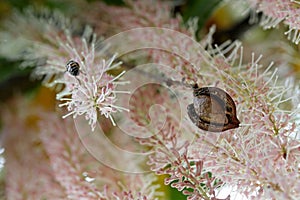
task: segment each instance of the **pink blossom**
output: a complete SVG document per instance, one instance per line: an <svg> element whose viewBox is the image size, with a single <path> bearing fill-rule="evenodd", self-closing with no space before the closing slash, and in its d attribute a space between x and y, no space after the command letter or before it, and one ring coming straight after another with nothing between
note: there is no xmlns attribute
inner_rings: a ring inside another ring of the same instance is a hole
<svg viewBox="0 0 300 200"><path fill-rule="evenodd" d="M96 28L96 32L105 36L132 28L152 26L157 28L143 28L126 31L129 35L114 43L98 48L95 35L88 27L82 36L76 35L72 28L54 25L45 21L40 22L35 15L13 19L16 29L8 27L7 32L25 38L26 44L32 45L28 55L20 58L27 60L47 57L46 62L36 68L35 74L45 76L44 82L48 87L57 86L57 99L64 101L60 106L65 106L69 112L65 117L71 115L75 117L84 116L94 131L99 114L109 119L115 124L112 114L130 109L124 116L131 119L131 123L124 123L127 135L120 136L123 127L105 127L105 137L117 140L116 144L125 146L126 150L144 152L148 149L147 163L136 162L109 150L102 142L97 146L104 155L113 157L119 163L145 171L150 165L150 174L130 174L119 172L98 162L85 147L78 134L71 118L63 120L59 117L60 113L48 113L44 111L35 113L40 120L40 127L29 128L24 125L29 116L23 117L21 113L32 113L26 106L16 106L18 113L14 119L13 114L6 114L4 141L8 171L6 178L7 182L7 197L21 199L27 194L32 198L40 198L42 193L47 197L52 198L45 188L54 188L54 198L85 199L154 199L159 196L155 182L155 175L165 175L164 183L184 194L189 199L230 199L232 194L220 198L218 192L225 186L231 186L250 199L300 199L299 164L300 160L299 121L299 91L298 82L281 77L273 63L262 65L263 56L258 56L242 47L241 42L237 41L214 45L212 40L215 27L211 28L207 36L198 42L189 28L181 26L181 17L172 18L169 4L162 2L154 5L152 1L126 1L127 7L110 6L100 3L85 4L85 2L74 2L74 5L86 5L87 9L78 14L81 19L92 23ZM201 130L192 123L187 114L186 107L193 102L191 83L196 83L201 87L210 86L222 88L233 98L237 108L237 116L241 123L239 128L217 133ZM268 1L249 1L253 8L263 12L262 24L267 28L275 26L282 22L288 25L293 42L299 43L298 20L299 5L294 1ZM122 55L135 50L147 49L142 55L134 54L131 58L136 62L142 61L153 62L158 66L153 74L144 69L137 76L129 77L131 87L135 89L130 97L117 93L128 93L126 89L118 89L118 85L126 82L118 81L129 73L124 74L121 63L116 61L115 51ZM79 75L75 76L66 71L66 63L70 60L77 62L80 67ZM44 181L36 192L33 186L41 183L34 178L31 168L40 172ZM159 84L149 81L148 87L138 85L138 80L158 80ZM18 138L25 130L26 138L21 143ZM27 29L22 24L31 20ZM249 59L243 59L245 53ZM36 166L36 159L41 160ZM30 154L23 155L27 150Z"/></svg>
<svg viewBox="0 0 300 200"><path fill-rule="evenodd" d="M214 189L223 183L221 181L217 181L212 177L208 177L206 172L203 171L203 162L199 159L189 156L189 146L192 144L189 126L185 127L180 127L180 117L177 112L179 108L176 99L170 98L168 92L158 85L150 85L147 87L141 88L133 94L131 106L136 108L131 110L131 118L138 124L146 126L144 120L148 121L147 118L141 116L146 116L151 104L156 104L160 103L161 106L164 106L166 118L159 131L153 133L157 129L147 126L147 130L154 134L152 136L145 138L141 137L136 139L142 144L152 148L153 152L149 157L148 165L151 165L151 170L156 172L158 175L167 174L170 176L165 179L165 184L170 185L187 195L189 199L210 198L217 198ZM144 106L138 106L141 102ZM159 116L157 112L154 116Z"/></svg>
<svg viewBox="0 0 300 200"><path fill-rule="evenodd" d="M113 125L116 125L111 114L122 111L128 111L128 109L115 105L117 97L116 93L129 93L126 91L116 91L116 85L124 83L117 80L126 72L124 71L114 77L106 72L120 66L121 62L114 63L115 55L111 57L106 56L107 46L100 47L100 41L97 41L96 37L89 27L86 27L82 37L72 34L71 23L62 16L58 14L51 16L50 11L46 12L53 21L49 20L47 17L39 19L33 10L28 10L25 16L17 14L8 27L17 37L26 40L28 45L23 48L30 47L30 51L23 55L25 62L40 59L45 61L37 66L34 72L34 77L43 77L43 84L49 87L55 87L57 91L57 100L66 101L59 106L67 106L69 113L63 117L71 115L75 117L79 115L84 115L94 131L99 114L104 116L112 121ZM79 66L79 75L75 77L67 71L66 64L71 60L77 62ZM29 24L25 32L18 30L24 28L24 23ZM17 27L18 31L11 28L11 24ZM58 25L52 22L57 20ZM31 31L36 34L30 34Z"/></svg>
<svg viewBox="0 0 300 200"><path fill-rule="evenodd" d="M130 174L119 172L109 167L102 164L98 161L87 151L76 132L75 126L72 120L68 118L64 120L56 113L49 112L37 105L32 106L24 98L15 100L1 114L2 119L5 119L5 126L2 133L2 144L5 149L4 155L6 172L5 181L6 199L39 199L43 198L66 199L85 199L89 200L96 199L106 200L111 199L154 199L159 195L157 191L156 178L153 174ZM124 163L132 161L120 158Z"/></svg>
<svg viewBox="0 0 300 200"><path fill-rule="evenodd" d="M4 123L4 126L1 133L1 141L2 145L5 149L4 155L5 161L5 193L6 199L11 200L36 199L50 198L61 199L67 199L64 190L54 177L55 173L51 167L48 156L45 152L45 148L42 144L39 134L36 129L36 125L37 115L41 112L40 108L31 107L30 110L28 100L18 97L13 100L11 104L1 111L1 117Z"/></svg>
<svg viewBox="0 0 300 200"><path fill-rule="evenodd" d="M117 93L128 93L125 91L117 91L115 86L119 83L116 80L124 74L122 73L115 77L107 74L107 71L121 64L112 65L114 58L113 56L109 61L102 60L101 64L87 65L83 65L85 66L82 70L82 75L78 76L77 80L73 80L65 83L68 88L63 94L59 94L58 100L67 101L59 106L66 106L70 112L66 115L64 117L71 115L75 116L84 114L92 128L93 131L96 125L98 113L99 112L107 118L109 118L112 122L114 126L115 124L111 114L120 111L128 111L127 109L116 105L115 106L116 96ZM67 98L70 94L71 98ZM93 62L90 59L89 62Z"/></svg>
<svg viewBox="0 0 300 200"><path fill-rule="evenodd" d="M297 191L298 186L298 175L291 174L297 173L298 161L295 157L299 154L298 150L299 140L291 135L298 133L295 127L296 114L300 109L291 103L297 99L297 95L288 95L289 91L297 91L293 82L289 82L283 87L278 79L277 70L271 70L273 62L265 69L260 64L261 56L255 57L254 52L250 63L243 63L243 49L239 43L227 44L215 47L209 46L207 55L200 46L197 52L197 46L188 46L196 51L189 51L182 41L176 43L176 39L171 41L178 47L178 55L187 55L191 64L200 53L199 65L184 65L185 69L194 69L194 73L182 73L191 80L196 80L199 85L210 85L224 88L234 98L237 105L237 115L242 122L241 128L227 131L223 133L216 133L204 132L183 121L183 126L179 126L180 116L171 114L180 106L172 104L172 100L166 94L157 92L158 97L149 89L138 95L132 103L134 108L130 114L137 124L141 124L141 116L147 116L148 111L138 104L142 97L151 96L150 102L146 101L140 102L148 108L148 103L159 101L167 110L170 105L171 109L167 113L167 117L162 129L151 137L138 139L140 143L155 149L154 153L149 158L148 164L152 166L151 170L159 174L167 174L171 176L166 179L166 183L189 195L191 199L200 197L206 199L217 198L217 189L209 185L212 181L217 187L225 184L238 186L240 192L248 196L254 194L260 198L271 198L276 195L288 198L297 199L299 195ZM199 138L192 143L187 137L191 130ZM156 44L164 50L167 46L157 37ZM147 34L140 34L140 38L150 41ZM195 174L196 168L201 166L201 176ZM291 146L295 147L294 152L288 155L287 151ZM283 110L282 105L290 105L293 109ZM186 100L180 98L185 102L192 99L188 95ZM198 185L207 184L205 190ZM207 177L206 171L212 173L211 177ZM192 188L193 193L188 193L187 188ZM162 29L160 38L165 38ZM287 190L285 183L290 186ZM154 132L150 127L149 132ZM283 177L290 176L287 180ZM284 178L288 182L282 182ZM161 94L164 98L160 100ZM157 116L162 114L157 112Z"/></svg>
<svg viewBox="0 0 300 200"><path fill-rule="evenodd" d="M42 133L41 136L42 140L49 157L51 165L55 173L55 178L65 189L69 199L135 199L139 198L144 199L153 199L156 195L156 185L152 183L155 181L155 177L151 174L146 175L142 174L128 174L120 172L102 164L98 161L86 150L77 133L74 124L71 119L62 120L53 114L50 114L45 116L45 117L41 124ZM127 158L118 158L123 159L123 163L132 162L129 160L124 160Z"/></svg>
<svg viewBox="0 0 300 200"><path fill-rule="evenodd" d="M278 26L278 24L282 22L287 25L289 29L285 34L287 34L289 39L293 41L297 45L300 41L300 33L299 35L300 25L299 21L300 17L300 13L299 2L292 0L267 0L263 1L253 0L248 0L249 4L258 12L262 12L263 14L260 24L265 28L267 29L272 28Z"/></svg>

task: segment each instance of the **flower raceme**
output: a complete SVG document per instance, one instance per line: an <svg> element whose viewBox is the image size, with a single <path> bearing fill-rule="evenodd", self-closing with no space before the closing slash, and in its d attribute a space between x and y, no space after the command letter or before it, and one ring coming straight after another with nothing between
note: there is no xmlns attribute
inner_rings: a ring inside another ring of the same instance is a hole
<svg viewBox="0 0 300 200"><path fill-rule="evenodd" d="M114 105L117 93L129 93L125 91L116 91L116 85L127 83L120 81L116 81L126 72L124 71L114 77L106 72L120 66L121 62L114 63L115 55L108 59L104 59L104 52L101 48L99 52L95 51L96 47L95 46L96 40L94 35L91 35L92 39L91 44L88 44L87 39L83 38L78 41L78 39L73 41L71 37L66 41L61 40L59 44L61 49L68 56L59 57L59 55L47 60L47 65L53 65L60 69L64 69L63 76L59 77L52 82L51 86L61 83L66 87L57 94L57 100L66 101L59 106L66 106L69 112L64 117L72 115L75 117L79 115L85 115L86 120L88 120L93 131L96 125L98 112L111 120L114 126L115 124L111 114L120 111L128 111L128 109ZM70 58L78 64L79 72L76 76L68 71L68 67L64 57ZM45 73L47 73L47 66L43 66ZM40 68L35 73L41 73Z"/></svg>
<svg viewBox="0 0 300 200"><path fill-rule="evenodd" d="M116 91L117 84L123 84L126 82L116 81L126 72L123 71L115 76L108 74L109 70L120 67L121 62L114 62L116 55L108 56L107 50L107 46L101 46L101 41L97 40L95 35L89 27L85 27L81 36L75 33L81 28L75 22L71 22L60 15L44 10L40 15L35 13L36 11L29 9L23 14L17 13L7 26L7 31L11 32L19 39L26 41L26 45L22 48L28 53L15 54L14 59L24 59L24 65L28 65L30 61L42 58L44 61L35 68L33 75L36 77L42 77L44 85L48 87L55 88L57 92L57 100L64 101L60 106L66 106L69 113L63 117L71 116L75 117L79 115L84 115L94 131L98 116L103 115L111 120L113 125L116 125L111 114L120 111L128 111L128 109L115 105L117 93L129 93L125 91ZM0 36L5 37L7 41L14 40L4 33ZM27 28L24 28L23 24L29 24ZM17 30L22 28L27 31ZM30 31L36 33L31 35ZM1 48L1 53L5 52Z"/></svg>
<svg viewBox="0 0 300 200"><path fill-rule="evenodd" d="M88 38L84 37L80 40L78 38L72 39L71 36L67 34L67 41L60 40L60 47L66 56L64 56L71 59L78 63L79 72L76 76L68 71L68 63L63 60L67 60L62 57L59 59L58 55L52 58L47 61L48 64L56 66L60 68L64 68L64 72L63 76L57 78L50 86L60 83L64 84L66 87L57 94L57 100L66 101L59 106L66 106L69 112L64 117L72 115L75 117L79 115L85 115L86 120L88 120L92 130L94 130L97 122L98 112L111 120L113 125L116 125L111 114L120 111L129 111L128 109L115 105L117 93L129 93L126 91L117 91L116 88L118 84L124 84L127 82L117 81L126 71L123 71L115 77L107 73L107 72L121 66L121 62L114 63L116 55L113 55L111 58L105 59L105 47L95 52L96 46L96 35L90 34ZM93 39L90 44L86 41L89 37ZM37 68L37 73L40 71ZM46 69L47 65L43 67Z"/></svg>
<svg viewBox="0 0 300 200"><path fill-rule="evenodd" d="M295 0L270 0L266 1L254 0L247 0L242 3L248 2L249 5L258 12L262 12L262 17L260 23L260 25L267 29L278 27L281 22L289 27L285 33L291 41L295 43L295 44L299 44L300 40L300 36L299 32L300 28L299 20L300 14L300 5L299 1Z"/></svg>
<svg viewBox="0 0 300 200"><path fill-rule="evenodd" d="M159 72L172 80L192 80L202 87L206 86L223 88L234 100L237 106L236 112L241 124L239 128L216 133L200 130L191 123L185 110L179 104L186 106L191 103L192 92L180 87L175 91L181 101L175 102L172 93L168 93L159 87L141 88L132 95L130 118L138 125L143 125L148 133L156 133L147 138L143 137L135 138L140 144L154 151L147 158L152 171L159 175L168 175L164 182L186 195L188 199L220 199L218 192L225 186L236 186L241 194L251 198L268 199L299 199L299 140L296 119L299 112L299 90L294 89L295 84L291 81L284 84L282 80L272 68L272 64L266 68L259 63L261 56L256 59L253 53L250 62L243 60L243 55L250 53L242 48L239 42L229 42L214 47L212 40L213 28L207 38L198 43L191 34L183 37L182 30L168 25L172 25L172 16L162 15L166 20L148 24L159 27L156 32L146 32L150 29L135 30L132 42L127 42L123 39L113 45L124 46L127 50L141 44L165 50L165 52L152 50L147 52L150 60L168 66L173 70L159 68ZM118 85L126 83L118 80L125 72L112 76L114 69L122 64L114 61L116 56L107 56L114 52L124 55L123 51L114 51L107 54L107 47L95 48L96 40L92 33L87 29L81 38L68 28L58 29L50 24L44 29L33 28L37 24L38 28L45 25L33 17L26 19L21 16L19 24L14 24L14 32L7 28L7 32L19 33L34 44L29 55L33 58L47 57L46 64L36 67L35 74L43 76L47 86L65 86L58 89L57 99L63 101L59 106L68 108L69 113L63 117L84 115L94 131L98 116L103 115L115 123L112 117L112 113L127 110L117 104L117 94L129 92L116 90ZM52 164L62 164L69 161L61 154L61 147L65 145L65 140L74 139L75 128L69 135L64 129L73 125L70 119L63 121L57 119L58 130L52 131L51 119L44 120L50 122L44 133L43 144L49 152ZM113 12L101 13L108 19L121 27L120 30L113 30L109 26L107 31L99 25L95 30L105 31L105 35L135 27L134 23L130 23L129 19L145 21L141 16L149 15L146 21L151 22L153 15L161 16L150 11L151 6L144 6L144 12L129 6L121 10L108 6ZM167 111L163 127L158 131L147 126L150 118L147 112L154 102L164 105L164 109L151 109L160 124L161 111ZM69 167L57 167L60 183L67 188L76 184L65 180L75 180L80 185L83 180L77 180L75 175L66 176L61 170L69 170ZM82 11L85 15L83 19L102 23L104 18L93 20L94 15L90 12ZM87 162L83 162L75 151L72 156L78 160L78 164L88 168ZM114 177L108 177L105 184L115 187ZM72 140L68 144L69 149L80 145L79 141L75 144ZM135 130L134 123L126 123L127 130ZM101 180L106 179L96 172L94 176L88 176ZM131 159L117 155L127 163L133 163ZM74 61L74 70L67 66L69 61ZM116 15L121 13L125 11L126 16L116 19ZM99 145L104 154L109 154L109 150ZM75 192L84 192L86 188L78 187ZM117 132L113 130L109 134L115 137ZM137 183L134 179L123 184ZM129 146L133 143L128 139L125 144ZM171 27L175 32L160 27ZM143 131L139 127L138 132L140 137ZM30 24L27 29L22 24ZM133 61L141 61L140 56ZM136 193L141 188L133 188ZM150 1L138 1L142 4ZM71 162L65 166L73 166ZM158 7L158 13L163 10ZM130 85L134 85L134 79ZM151 188L144 184L145 188Z"/></svg>
<svg viewBox="0 0 300 200"><path fill-rule="evenodd" d="M117 99L116 94L119 93L129 93L125 91L117 91L116 88L117 84L121 84L125 82L120 82L116 81L126 72L124 71L114 77L108 74L107 71L119 66L122 63L112 64L115 57L114 55L110 60L106 61L105 62L104 58L100 64L89 65L85 64L81 74L75 78L65 82L67 89L62 95L58 95L58 99L62 101L67 101L59 105L61 106L59 107L66 106L69 112L69 113L64 116L64 118L70 115L73 115L73 117L84 114L86 118L91 126L92 130L94 130L96 125L97 120L98 112L108 118L112 121L113 125L116 125L113 119L111 114L120 111L129 111L128 109L115 105Z"/></svg>

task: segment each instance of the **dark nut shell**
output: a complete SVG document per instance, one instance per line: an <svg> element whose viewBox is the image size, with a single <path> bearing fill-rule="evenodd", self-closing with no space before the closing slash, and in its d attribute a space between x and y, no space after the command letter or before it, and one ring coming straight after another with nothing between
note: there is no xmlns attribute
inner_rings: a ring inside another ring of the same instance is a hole
<svg viewBox="0 0 300 200"><path fill-rule="evenodd" d="M235 128L238 128L240 123L236 116L236 107L234 102L232 98L223 90L219 88L215 87L207 87L199 88L197 84L193 85L194 93L194 102L187 107L189 117L196 126L203 130L215 132L220 132Z"/></svg>

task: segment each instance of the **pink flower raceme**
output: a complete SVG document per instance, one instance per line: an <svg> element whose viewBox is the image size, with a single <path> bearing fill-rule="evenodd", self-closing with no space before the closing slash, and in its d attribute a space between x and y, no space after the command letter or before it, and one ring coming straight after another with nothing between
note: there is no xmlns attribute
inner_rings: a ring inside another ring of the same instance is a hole
<svg viewBox="0 0 300 200"><path fill-rule="evenodd" d="M32 74L36 77L42 77L44 85L51 87L55 87L57 91L57 99L65 102L60 106L67 106L70 113L64 116L73 115L73 117L84 114L94 131L98 115L103 115L111 120L114 126L115 123L111 115L112 113L127 110L114 104L117 98L116 93L128 93L125 91L116 91L116 85L124 82L116 81L125 73L124 71L114 77L106 72L120 66L120 62L114 63L115 55L109 58L110 53L106 52L107 46L101 46L100 41L97 41L95 35L89 27L84 28L82 36L77 35L71 32L75 32L76 22L72 23L59 14L55 15L45 11L45 18L41 17L32 10L27 10L25 16L19 13L15 15L7 28L17 37L27 42L24 47L27 52L22 54L15 54L16 59L20 57L25 60L25 64L30 61L43 60L43 62L39 63ZM78 67L76 77L71 74L66 65L70 61L74 61ZM12 29L12 23L17 30ZM22 28L27 29L25 31L18 30ZM24 28L24 23L29 25ZM30 34L31 30L35 34Z"/></svg>
<svg viewBox="0 0 300 200"><path fill-rule="evenodd" d="M56 199L60 200L65 199L76 200L80 199L91 200L130 199L141 199L146 200L154 199L159 195L157 190L156 177L152 174L133 174L120 172L102 164L89 153L83 144L72 120L68 118L64 120L56 113L47 110L42 108L40 104L32 104L28 103L27 99L18 97L3 110L1 110L1 117L5 123L3 127L1 143L5 149L4 153L6 173L5 174L5 195L7 200L36 199ZM124 163L132 161L124 157L118 157L119 160ZM139 169L140 165L130 165Z"/></svg>
<svg viewBox="0 0 300 200"><path fill-rule="evenodd" d="M71 119L62 120L62 119L53 113L49 113L41 120L41 138L50 161L51 166L55 172L54 177L64 189L69 199L85 199L89 200L96 199L104 200L115 199L155 199L157 186L154 182L156 179L153 174L139 174L123 173L103 164L92 155L89 152L84 145L78 133L74 124ZM117 157L122 163L133 162L125 157ZM140 166L136 165L131 167L139 168ZM105 152L105 148L101 150Z"/></svg>
<svg viewBox="0 0 300 200"><path fill-rule="evenodd" d="M108 118L112 121L113 125L115 125L114 121L111 114L120 111L128 111L128 109L115 105L116 97L116 93L128 93L125 91L116 91L116 85L122 82L115 81L119 78L126 72L124 71L114 78L106 72L111 69L120 65L120 63L113 65L114 56L111 59L107 61L103 60L99 64L91 62L91 61L84 64L80 75L75 77L69 81L65 83L67 88L62 95L58 95L58 99L66 102L59 105L62 106L67 106L67 108L70 112L66 115L64 117L71 115L75 116L84 114L92 128L94 131L97 120L98 112Z"/></svg>
<svg viewBox="0 0 300 200"><path fill-rule="evenodd" d="M45 147L42 143L39 132L37 132L36 124L38 117L43 111L40 107L30 105L29 100L18 96L11 101L5 108L1 110L1 119L3 123L1 134L1 146L6 149L3 154L5 159L5 199L10 200L19 200L28 198L33 199L42 199L44 198L61 200L66 199L64 189L54 178L55 173L51 167L48 155L45 152Z"/></svg>
<svg viewBox="0 0 300 200"><path fill-rule="evenodd" d="M161 81L159 85L152 84L147 88L140 87L134 75L130 85L138 88L131 97L128 106L126 101L117 102L117 93L128 93L124 91L118 91L118 84L125 83L117 80L125 73L115 74L113 69L121 64L113 62L115 57L104 47L97 51L95 37L87 30L81 38L68 28L58 30L50 24L46 29L33 27L45 27L32 15L27 31L22 24L26 18L19 18L19 22L12 32L28 39L34 44L31 52L32 58L46 57L46 63L36 68L35 73L44 76L44 82L49 86L64 86L58 90L57 99L64 101L60 106L66 106L69 112L66 116L85 116L92 128L95 129L98 116L102 114L113 121L112 114L127 109L121 108L129 106L132 112L128 115L133 123L119 123L126 128L116 131L112 128L107 135L132 150L136 148L142 151L151 150L146 157L153 173L169 176L165 178L165 184L169 185L186 195L188 199L221 199L217 194L225 186L232 186L248 198L299 199L299 113L299 88L295 89L294 81L284 81L272 68L272 64L266 67L260 64L261 56L255 58L254 54L241 47L241 43L228 41L219 46L215 46L212 41L213 27L205 40L196 41L192 34L182 35L189 31L180 25L180 18L172 19L169 6L152 5L150 1L127 1L128 7L120 7L100 5L106 12L94 15L99 10L95 9L90 12L81 12L84 16L83 20L95 23L97 32L107 35L139 26L157 26L158 28L134 29L130 38L123 37L112 45L120 55L139 49L148 48L143 56L135 55L134 61L143 61L144 55L158 66L153 74L143 67L145 77L138 77L138 80L163 74L163 78L181 83L180 87ZM54 171L55 180L59 182L71 199L85 198L112 199L151 199L155 197L152 183L145 174L129 177L128 174L119 173L102 166L95 170L96 163L80 144L71 119L63 120L53 115L44 120L42 138L42 144L50 160L50 164ZM190 80L202 87L210 86L223 88L233 99L237 106L237 116L241 122L240 127L220 133L213 133L200 130L191 123L186 113L186 107L193 101L192 89L187 87ZM267 16L264 20L266 27L275 26L280 22L287 23L292 15L284 12L299 8L294 1L253 1L253 6ZM131 167L141 163L120 155L97 143L100 152L112 158ZM14 154L14 148L22 147L21 144L15 147L7 139L8 160L12 170L15 166L14 160L19 159ZM71 60L77 63L78 74L66 69L66 64ZM134 145L129 135L135 138L144 148ZM164 91L161 85L166 85L175 92L171 93ZM295 23L289 27L297 31L298 20L291 20ZM127 130L128 137L118 137L122 130ZM249 63L242 59L245 54L249 55ZM85 134L89 127L80 126ZM299 39L295 31L295 43ZM229 193L223 199L231 198ZM10 170L9 177L15 175ZM175 30L162 29L167 27ZM14 182L8 182L12 187Z"/></svg>
<svg viewBox="0 0 300 200"><path fill-rule="evenodd" d="M263 15L260 23L263 27L267 29L272 28L277 26L282 22L287 25L289 30L284 34L287 34L289 39L291 39L297 45L300 41L300 25L299 21L300 17L300 5L299 1L291 0L262 0L264 1L258 0L248 0L249 4L258 12L262 12Z"/></svg>

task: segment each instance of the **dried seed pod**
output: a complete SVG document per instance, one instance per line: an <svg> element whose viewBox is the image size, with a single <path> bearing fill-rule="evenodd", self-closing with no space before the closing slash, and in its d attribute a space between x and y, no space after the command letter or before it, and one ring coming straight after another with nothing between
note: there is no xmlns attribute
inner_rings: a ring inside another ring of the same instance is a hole
<svg viewBox="0 0 300 200"><path fill-rule="evenodd" d="M203 130L215 132L220 132L239 127L240 123L236 116L236 107L234 102L232 98L226 92L219 88L215 87L207 87L199 88L197 84L193 85L194 93L194 102L187 107L189 117L196 126Z"/></svg>

